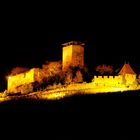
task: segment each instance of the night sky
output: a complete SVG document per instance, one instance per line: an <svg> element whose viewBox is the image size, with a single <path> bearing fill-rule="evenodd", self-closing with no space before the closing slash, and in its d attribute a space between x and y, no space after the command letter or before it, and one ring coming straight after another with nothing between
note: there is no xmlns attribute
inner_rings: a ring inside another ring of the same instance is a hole
<svg viewBox="0 0 140 140"><path fill-rule="evenodd" d="M80 41L85 43L85 64L91 69L100 64L105 64L112 65L116 67L121 67L125 62L129 62L131 64L136 67L140 66L139 55L139 48L140 44L139 39L140 38L139 19L138 11L137 7L132 7L124 5L116 8L112 7L111 8L105 7L97 8L93 5L88 4L87 6L83 5L75 4L60 7L55 4L50 9L48 5L46 8L36 7L26 7L7 8L2 11L1 23L1 39L0 44L1 48L0 63L0 74L2 78L14 67L18 66L29 67L40 67L45 61L58 60L62 59L62 44L69 41L74 40Z"/></svg>

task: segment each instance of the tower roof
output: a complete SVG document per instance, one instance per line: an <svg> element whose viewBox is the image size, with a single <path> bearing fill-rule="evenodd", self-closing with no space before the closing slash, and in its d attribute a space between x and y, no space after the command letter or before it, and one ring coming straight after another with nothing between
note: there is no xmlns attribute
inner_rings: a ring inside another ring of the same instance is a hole
<svg viewBox="0 0 140 140"><path fill-rule="evenodd" d="M124 64L122 68L119 73L120 75L127 74L136 74L133 70L129 64Z"/></svg>
<svg viewBox="0 0 140 140"><path fill-rule="evenodd" d="M64 46L75 45L83 45L81 46L85 45L85 44L79 41L71 41L69 42L61 44Z"/></svg>

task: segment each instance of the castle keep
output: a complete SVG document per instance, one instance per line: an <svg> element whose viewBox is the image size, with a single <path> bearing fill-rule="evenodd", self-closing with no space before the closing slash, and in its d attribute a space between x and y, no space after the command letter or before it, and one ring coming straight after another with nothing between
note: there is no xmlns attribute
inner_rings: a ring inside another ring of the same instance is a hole
<svg viewBox="0 0 140 140"><path fill-rule="evenodd" d="M83 67L84 65L84 43L79 42L75 41L73 41L66 43L62 44L63 46L62 62L63 70L68 68L70 66L78 66Z"/></svg>

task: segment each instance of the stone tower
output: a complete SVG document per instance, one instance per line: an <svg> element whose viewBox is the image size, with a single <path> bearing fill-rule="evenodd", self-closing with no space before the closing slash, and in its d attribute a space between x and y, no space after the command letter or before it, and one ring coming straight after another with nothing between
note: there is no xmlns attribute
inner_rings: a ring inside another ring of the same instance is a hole
<svg viewBox="0 0 140 140"><path fill-rule="evenodd" d="M62 44L63 46L63 51L62 56L63 54L62 58L63 70L68 68L70 66L78 66L83 67L84 65L84 43L79 42L75 41L72 41Z"/></svg>

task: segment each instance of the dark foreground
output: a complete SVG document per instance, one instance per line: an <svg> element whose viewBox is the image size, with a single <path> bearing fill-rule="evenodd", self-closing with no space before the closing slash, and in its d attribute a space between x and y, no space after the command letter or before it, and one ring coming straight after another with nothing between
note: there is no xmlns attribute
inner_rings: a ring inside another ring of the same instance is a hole
<svg viewBox="0 0 140 140"><path fill-rule="evenodd" d="M90 95L79 95L68 97L58 100L54 101L50 101L22 100L13 100L6 102L1 103L0 106L1 123L5 123L5 127L8 123L9 130L13 130L23 132L23 130L25 134L30 132L33 130L34 134L38 134L39 131L41 131L41 136L44 134L48 135L53 132L53 136L59 137L60 136L67 137L72 136L76 134L79 137L85 134L87 136L91 135L93 136L97 135L98 137L107 136L111 136L113 135L112 139L119 136L123 139L134 132L133 131L137 134L140 126L139 124L140 116L140 91L129 91L127 92L122 92L106 94ZM16 129L12 129L12 128L16 126ZM22 128L25 127L25 129Z"/></svg>

